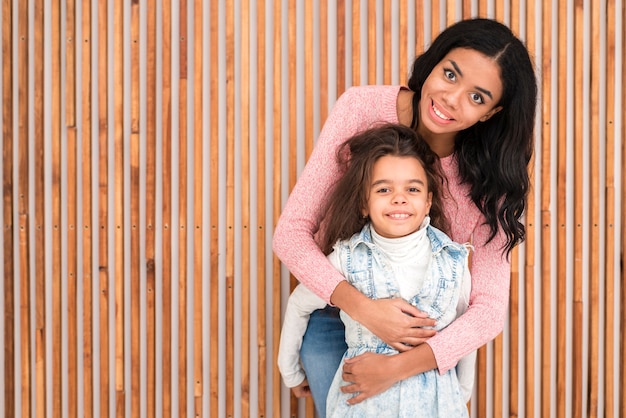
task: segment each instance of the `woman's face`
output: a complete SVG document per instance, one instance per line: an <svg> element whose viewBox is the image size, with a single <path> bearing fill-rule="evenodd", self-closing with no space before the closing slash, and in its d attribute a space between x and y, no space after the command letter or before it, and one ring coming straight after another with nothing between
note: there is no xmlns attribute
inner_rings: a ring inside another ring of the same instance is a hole
<svg viewBox="0 0 626 418"><path fill-rule="evenodd" d="M420 129L428 136L455 133L465 129L477 123L486 121L494 114L501 110L502 106L495 106L500 101L503 89L500 73L500 67L494 60L475 50L464 48L457 48L451 50L434 68L422 86L420 108Z"/></svg>
<svg viewBox="0 0 626 418"><path fill-rule="evenodd" d="M425 170L417 159L412 157L402 157L386 155L378 159L374 164L371 178L372 182L368 194L367 207L363 209L363 214L369 217L373 227L377 233L384 237L395 238L408 235L418 230L430 209L433 194L429 192Z"/></svg>

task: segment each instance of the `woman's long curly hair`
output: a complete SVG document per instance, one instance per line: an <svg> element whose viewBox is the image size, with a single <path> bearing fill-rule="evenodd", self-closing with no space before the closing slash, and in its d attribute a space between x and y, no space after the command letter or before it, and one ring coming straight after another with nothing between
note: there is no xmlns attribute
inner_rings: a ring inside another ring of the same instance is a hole
<svg viewBox="0 0 626 418"><path fill-rule="evenodd" d="M412 128L417 129L419 122L419 104L423 84L434 68L452 49L459 48L473 49L491 58L499 65L503 89L502 98L495 106L503 106L501 110L488 119L458 133L456 137L454 155L458 162L459 171L462 182L471 185L470 194L473 201L484 215L491 230L489 240L494 239L500 226L508 239L503 249L507 254L525 238L525 228L520 219L526 207L526 198L530 188L528 169L534 146L533 134L537 99L537 86L535 72L527 49L508 27L496 21L488 19L470 19L458 22L444 30L433 42L428 50L415 59L408 86L414 92Z"/></svg>
<svg viewBox="0 0 626 418"><path fill-rule="evenodd" d="M329 253L338 240L347 239L361 230L368 220L362 216L362 210L367 207L373 167L376 161L383 156L412 157L418 160L426 172L428 192L432 192L432 201L430 211L431 224L445 232L449 231L449 224L443 210L442 196L447 183L441 168L439 158L431 149L428 144L419 137L415 130L399 124L383 124L367 130L352 137L342 144L337 151L337 159L345 172L335 185L325 212L325 221L322 227L321 247L325 254Z"/></svg>

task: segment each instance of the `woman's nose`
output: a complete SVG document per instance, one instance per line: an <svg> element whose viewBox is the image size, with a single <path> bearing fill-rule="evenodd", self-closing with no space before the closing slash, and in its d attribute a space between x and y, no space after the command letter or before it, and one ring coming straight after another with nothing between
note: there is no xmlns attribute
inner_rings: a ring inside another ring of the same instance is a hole
<svg viewBox="0 0 626 418"><path fill-rule="evenodd" d="M444 103L451 108L456 108L458 104L460 97L462 93L460 89L450 89L444 93L443 98Z"/></svg>

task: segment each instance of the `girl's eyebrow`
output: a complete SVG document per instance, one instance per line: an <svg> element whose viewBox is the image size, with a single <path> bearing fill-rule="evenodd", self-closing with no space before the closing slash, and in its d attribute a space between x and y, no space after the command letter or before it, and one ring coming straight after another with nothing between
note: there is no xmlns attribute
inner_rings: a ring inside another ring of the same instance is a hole
<svg viewBox="0 0 626 418"><path fill-rule="evenodd" d="M493 99L492 93L488 90L478 86L475 86L476 89L485 94L491 99ZM450 60L451 65L452 65L457 73L461 76L463 76L463 74L457 63L453 60Z"/></svg>
<svg viewBox="0 0 626 418"><path fill-rule="evenodd" d="M372 182L371 187L374 187L378 185L383 184L389 183L392 181L385 179L382 179ZM408 180L408 183L416 183L421 185L425 185L425 182L420 179L412 179Z"/></svg>

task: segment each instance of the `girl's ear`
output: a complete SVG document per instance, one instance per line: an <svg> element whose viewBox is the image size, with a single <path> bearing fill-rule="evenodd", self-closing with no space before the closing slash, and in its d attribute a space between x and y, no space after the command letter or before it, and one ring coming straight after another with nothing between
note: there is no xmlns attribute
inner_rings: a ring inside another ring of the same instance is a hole
<svg viewBox="0 0 626 418"><path fill-rule="evenodd" d="M432 205L432 192L430 192L428 193L427 204L427 213L429 212Z"/></svg>
<svg viewBox="0 0 626 418"><path fill-rule="evenodd" d="M482 117L480 119L481 122L484 122L491 118L494 115L503 109L503 107L501 106L497 106L491 110L486 114Z"/></svg>

